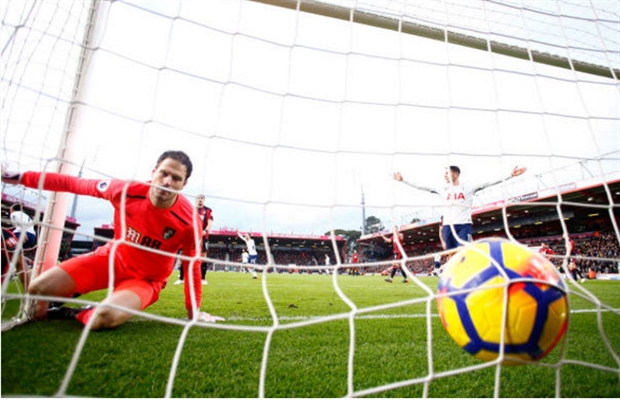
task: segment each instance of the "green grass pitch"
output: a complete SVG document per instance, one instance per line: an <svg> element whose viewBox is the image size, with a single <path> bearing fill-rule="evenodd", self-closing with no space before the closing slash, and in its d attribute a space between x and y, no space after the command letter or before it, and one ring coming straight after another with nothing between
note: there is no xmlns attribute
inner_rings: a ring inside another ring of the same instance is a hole
<svg viewBox="0 0 620 400"><path fill-rule="evenodd" d="M338 286L357 308L379 307L376 311L359 313L354 321L353 394L348 391L348 362L350 346L350 322L346 315L351 309L336 293L331 275L268 274L266 284L280 324L271 337L267 361L264 390L265 397L338 397L367 394L366 390L380 388L368 397L494 397L498 370L494 366L453 374L446 373L482 364L458 347L444 330L438 317L434 299L428 295L436 290L437 278L420 278L426 288L413 283L402 284L398 278L391 285L378 276L337 276ZM190 328L183 346L171 393L172 397L259 397L261 365L269 328L274 326L263 292L262 279L252 280L248 274L219 272L207 274L209 285L204 287L202 310L227 318L225 325L244 329ZM583 286L614 311L595 313L596 305L572 293L570 324L563 358L559 346L540 364L502 367L499 372L499 397L555 397L558 383L561 397L620 397L620 365L617 357L620 352L620 281L587 281ZM115 330L94 332L88 335L65 394L71 396L102 397L165 397L175 353L183 334L183 326L138 316ZM57 394L83 331L82 325L73 321L41 321L19 326L2 334L2 396L51 396ZM156 304L146 310L149 314L181 319L185 317L182 285L173 285L175 273ZM106 293L98 291L80 300L101 300ZM315 317L336 316L329 320L314 324ZM14 306L8 301L3 312L4 319ZM613 351L609 350L601 335L601 327ZM398 307L381 307L398 302ZM244 328L262 328L256 332Z"/></svg>

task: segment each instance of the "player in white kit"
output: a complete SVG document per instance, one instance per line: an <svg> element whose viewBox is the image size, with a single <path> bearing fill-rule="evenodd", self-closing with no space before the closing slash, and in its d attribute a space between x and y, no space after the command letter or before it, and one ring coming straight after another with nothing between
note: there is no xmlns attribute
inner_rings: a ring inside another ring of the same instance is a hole
<svg viewBox="0 0 620 400"><path fill-rule="evenodd" d="M471 241L472 235L472 224L471 211L475 194L484 189L520 175L526 171L526 167L515 167L509 176L496 181L482 184L468 184L460 182L460 169L456 166L450 166L446 171L445 175L446 185L442 188L429 188L411 182L404 179L401 173L397 172L393 176L395 180L402 182L414 188L434 193L440 196L446 205L443 215L443 238L445 242L446 250L455 249L463 242L467 242Z"/></svg>

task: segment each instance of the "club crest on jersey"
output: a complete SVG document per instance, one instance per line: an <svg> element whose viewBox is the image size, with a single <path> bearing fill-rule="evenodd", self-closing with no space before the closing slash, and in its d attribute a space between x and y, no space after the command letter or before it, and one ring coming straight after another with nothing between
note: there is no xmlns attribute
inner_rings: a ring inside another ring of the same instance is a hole
<svg viewBox="0 0 620 400"><path fill-rule="evenodd" d="M166 227L168 228L165 228L163 234L163 238L166 240L170 239L176 232L174 229L170 228Z"/></svg>
<svg viewBox="0 0 620 400"><path fill-rule="evenodd" d="M102 180L97 183L97 190L103 193L104 192L109 188L110 184L110 180Z"/></svg>

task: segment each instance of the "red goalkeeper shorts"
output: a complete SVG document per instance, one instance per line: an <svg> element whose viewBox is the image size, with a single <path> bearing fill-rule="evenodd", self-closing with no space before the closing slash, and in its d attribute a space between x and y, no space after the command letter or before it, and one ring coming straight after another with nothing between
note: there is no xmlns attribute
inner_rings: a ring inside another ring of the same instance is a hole
<svg viewBox="0 0 620 400"><path fill-rule="evenodd" d="M105 289L109 287L110 270L109 259L110 259L109 250L105 246L99 248L93 252L72 258L58 265L72 277L76 285L76 293L85 294L93 291ZM141 301L141 311L158 300L159 294L163 287L165 282L156 281L141 279L134 276L129 276L118 270L125 270L125 268L114 268L113 292L128 290L138 295Z"/></svg>

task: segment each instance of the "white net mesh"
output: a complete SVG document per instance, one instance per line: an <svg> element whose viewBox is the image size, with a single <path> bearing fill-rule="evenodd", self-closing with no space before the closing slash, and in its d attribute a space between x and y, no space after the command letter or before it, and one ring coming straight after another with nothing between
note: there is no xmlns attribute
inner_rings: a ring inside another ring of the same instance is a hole
<svg viewBox="0 0 620 400"><path fill-rule="evenodd" d="M605 205L579 204L601 214L608 252L582 258L618 265L617 193L609 188L620 180L619 11L618 2L536 1L119 1L69 2L44 0L2 2L2 158L6 169L55 171L63 161L65 171L91 178L147 179L157 156L167 149L184 149L194 162L194 172L184 192L190 198L206 192L208 205L215 210L216 229L261 232L267 262L277 264L274 243L266 239L275 233L318 234L340 230L360 230L361 215L378 217L386 226L407 224L414 219L435 223L442 213L436 196L411 190L393 182L392 173L397 170L427 187L441 182L445 165L461 165L465 179L486 181L502 178L517 164L529 167L526 175L479 193L475 206L482 206L532 193L558 195L570 184L573 189L602 185L609 199ZM261 312L226 306L228 323L205 331L240 342L261 333L259 370L248 376L250 390L228 391L203 386L192 389L192 381L203 381L182 368L196 338L182 310L146 309L137 319L182 326L161 374L163 389L109 390L103 396L286 397L386 395L448 397L462 374L469 383L480 369L491 369L491 395L534 397L560 395L593 396L597 393L567 389L560 372L578 365L617 384L619 374L618 336L607 336L618 324L619 304L604 300L578 284L569 287L578 309L598 319L589 333L596 336L604 362L564 351L544 365L547 382L531 392L512 386L501 367L458 360L452 368L436 359L441 342L432 281L415 278L415 289L375 302L364 300L381 281L355 289L333 274L321 295L345 305L338 312L299 313L294 300L279 292L279 279L264 275L260 292ZM4 383L11 375L3 373L3 394L101 396L97 388L69 384L88 374L89 343L100 340L85 328L72 344L71 357L58 366L54 389ZM332 353L320 354L321 343L304 354L282 344L287 336L309 331L308 343L318 331L344 349L335 367L346 369L333 379L342 384L332 391L320 384L323 378L311 361L316 354L328 360ZM93 228L112 221L107 203L82 197L70 211L67 203L62 214L77 217L78 234L93 240ZM8 279L3 280L3 328L28 319L19 309L26 298L18 280L10 277L17 267L13 256ZM381 349L374 322L384 320L416 321L420 343L417 348L395 328L388 341L396 343L375 357L366 348ZM24 202L40 215L52 199L47 192L3 184L3 203ZM406 353L419 352L423 371L382 374L381 357L404 348ZM320 376L311 388L282 384L293 353L307 369L301 375ZM437 249L408 252L407 262L429 262ZM3 371L15 368L10 359L21 355L3 341ZM206 309L218 308L216 298L226 304L226 295L205 289ZM341 269L348 262L332 240L335 256L331 263ZM71 235L73 227L54 225L46 219L38 225ZM333 321L345 322L344 333L329 333ZM220 388L228 377L219 370L208 370L224 379L209 384ZM569 222L563 224L559 237L574 233ZM216 359L226 368L237 353ZM389 262L366 263L367 268L384 269ZM220 264L236 267L239 260L226 257ZM201 369L213 359L191 363ZM448 381L445 387L434 393L432 386ZM562 196L548 207L562 206ZM460 391L463 396L483 393Z"/></svg>

